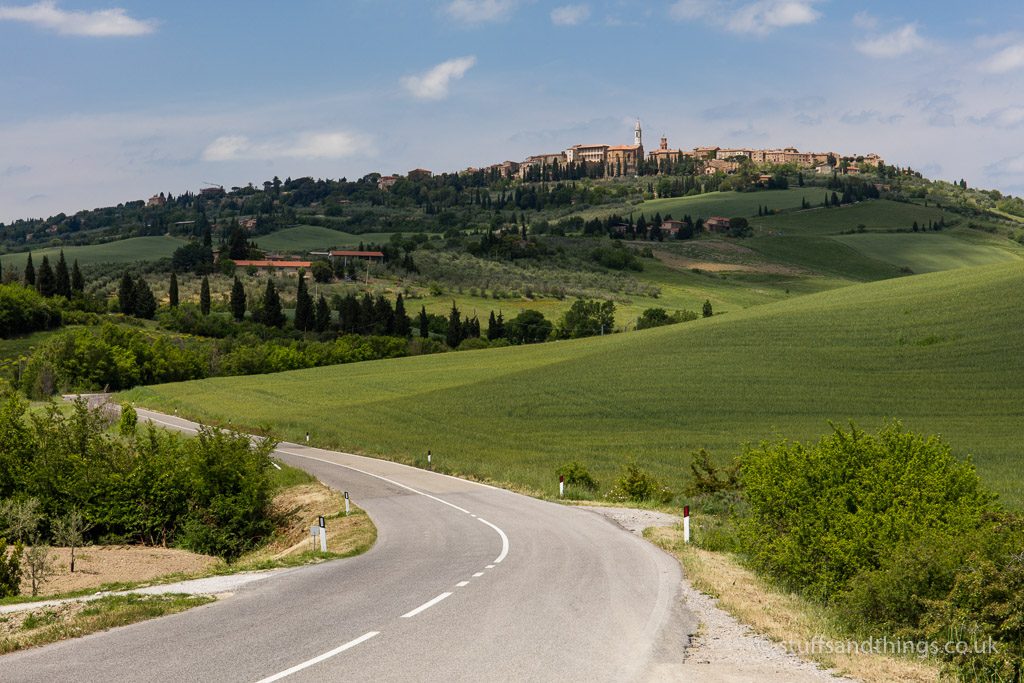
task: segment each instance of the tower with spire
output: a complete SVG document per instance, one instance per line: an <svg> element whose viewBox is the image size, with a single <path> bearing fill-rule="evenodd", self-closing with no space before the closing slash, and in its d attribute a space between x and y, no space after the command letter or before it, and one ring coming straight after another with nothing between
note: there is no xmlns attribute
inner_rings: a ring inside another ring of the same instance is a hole
<svg viewBox="0 0 1024 683"><path fill-rule="evenodd" d="M638 146L642 146L642 132L641 123L639 119L637 119L635 127L634 136L634 145Z"/></svg>

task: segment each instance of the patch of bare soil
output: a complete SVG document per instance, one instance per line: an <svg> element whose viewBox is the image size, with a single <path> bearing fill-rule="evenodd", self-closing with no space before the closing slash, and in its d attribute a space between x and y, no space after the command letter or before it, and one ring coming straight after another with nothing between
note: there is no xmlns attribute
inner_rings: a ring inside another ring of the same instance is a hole
<svg viewBox="0 0 1024 683"><path fill-rule="evenodd" d="M805 272L796 268L771 263L749 264L725 262L696 260L661 250L654 250L653 253L655 257L667 266L681 270L688 270L697 269L710 272L746 272L785 275L799 275Z"/></svg>
<svg viewBox="0 0 1024 683"><path fill-rule="evenodd" d="M55 573L41 585L40 595L50 595L100 587L105 583L142 582L173 574L189 574L200 573L220 563L221 559L179 549L139 546L118 545L114 546L91 546L75 549L76 564L74 573L70 573L70 548L52 548L51 560ZM31 583L26 576L22 578L21 595L30 595Z"/></svg>

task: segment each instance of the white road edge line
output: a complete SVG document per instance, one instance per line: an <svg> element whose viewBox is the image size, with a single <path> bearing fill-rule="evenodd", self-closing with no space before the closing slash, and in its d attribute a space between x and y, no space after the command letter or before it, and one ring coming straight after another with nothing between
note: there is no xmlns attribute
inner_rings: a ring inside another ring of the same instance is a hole
<svg viewBox="0 0 1024 683"><path fill-rule="evenodd" d="M335 656L372 638L381 633L377 631L371 631L337 648L287 669L281 672L260 680L256 683L270 683L284 678L316 664Z"/></svg>
<svg viewBox="0 0 1024 683"><path fill-rule="evenodd" d="M442 601L453 594L450 592L446 592L439 595L431 600L403 615L401 618L412 618Z"/></svg>

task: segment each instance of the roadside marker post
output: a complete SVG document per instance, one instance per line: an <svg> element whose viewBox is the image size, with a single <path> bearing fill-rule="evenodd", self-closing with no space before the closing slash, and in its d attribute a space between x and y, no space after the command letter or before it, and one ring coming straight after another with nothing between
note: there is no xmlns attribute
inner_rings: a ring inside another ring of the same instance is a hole
<svg viewBox="0 0 1024 683"><path fill-rule="evenodd" d="M319 521L319 526L320 546L321 552L327 552L327 538L325 520L325 516L319 516L318 523Z"/></svg>
<svg viewBox="0 0 1024 683"><path fill-rule="evenodd" d="M310 435L308 431L305 434L305 443L308 445L310 441Z"/></svg>
<svg viewBox="0 0 1024 683"><path fill-rule="evenodd" d="M684 506L683 525L683 537L684 543L690 543L690 520L689 505Z"/></svg>
<svg viewBox="0 0 1024 683"><path fill-rule="evenodd" d="M431 452L428 448L427 457L428 469L431 468L432 456Z"/></svg>
<svg viewBox="0 0 1024 683"><path fill-rule="evenodd" d="M559 498L564 497L564 475L560 475L559 478Z"/></svg>
<svg viewBox="0 0 1024 683"><path fill-rule="evenodd" d="M346 490L344 493L345 509L345 515L348 516L350 512L350 499L349 494Z"/></svg>

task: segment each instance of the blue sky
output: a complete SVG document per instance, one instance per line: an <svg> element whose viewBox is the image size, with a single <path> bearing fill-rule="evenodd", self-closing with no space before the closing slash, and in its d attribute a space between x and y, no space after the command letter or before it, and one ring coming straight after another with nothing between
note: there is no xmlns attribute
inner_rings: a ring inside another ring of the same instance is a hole
<svg viewBox="0 0 1024 683"><path fill-rule="evenodd" d="M1024 195L1024 2L1001 0L982 3L809 0L599 0L560 2L532 0L440 0L436 2L297 0L288 3L64 1L0 2L0 222L114 204L164 191L196 190L208 182L232 186L279 176L358 177L370 171L399 172L422 166L439 172L523 157L586 142L629 143L634 117L642 119L648 149L665 133L673 147L705 145L792 146L812 151L877 152L893 163L915 166L930 175Z"/></svg>

